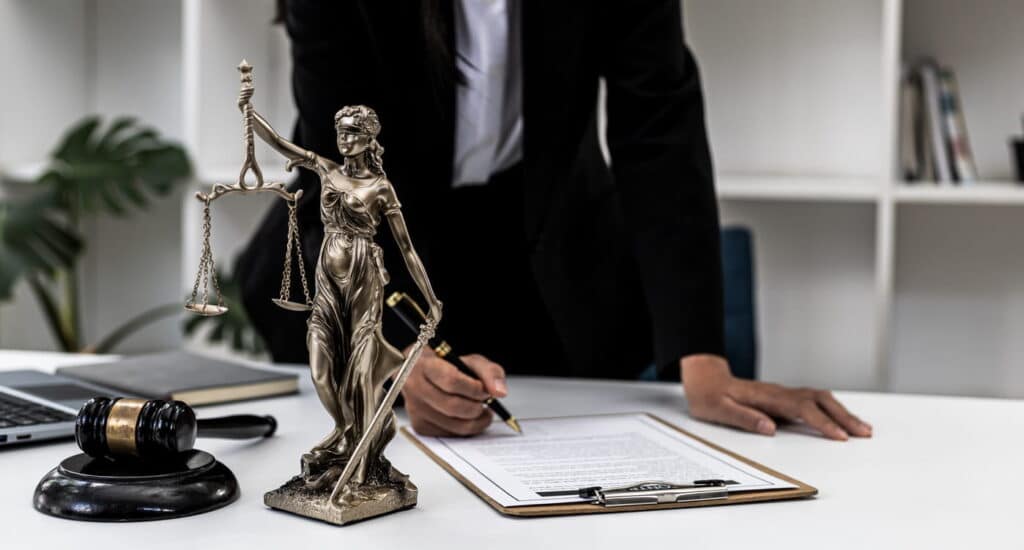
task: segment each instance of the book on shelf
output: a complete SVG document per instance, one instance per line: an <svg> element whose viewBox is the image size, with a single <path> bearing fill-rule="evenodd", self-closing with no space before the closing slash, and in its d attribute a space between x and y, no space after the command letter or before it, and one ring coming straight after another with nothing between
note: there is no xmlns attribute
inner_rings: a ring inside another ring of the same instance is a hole
<svg viewBox="0 0 1024 550"><path fill-rule="evenodd" d="M909 181L932 181L940 184L969 184L978 178L972 151L970 147L959 88L953 71L931 60L924 60L907 69L901 81L900 116L900 159L903 178Z"/></svg>
<svg viewBox="0 0 1024 550"><path fill-rule="evenodd" d="M900 108L900 160L903 179L909 181L934 181L935 177L929 140L925 138L929 135L928 121L923 112L923 93L920 79L907 71L901 81Z"/></svg>
<svg viewBox="0 0 1024 550"><path fill-rule="evenodd" d="M923 91L924 113L928 123L928 133L926 137L932 155L935 172L935 180L941 183L945 183L954 181L943 131L942 108L940 102L940 93L937 66L931 62L924 62L918 67Z"/></svg>
<svg viewBox="0 0 1024 550"><path fill-rule="evenodd" d="M939 77L942 109L945 122L947 144L952 166L958 182L965 184L971 183L977 180L977 173L967 136L966 122L964 116L955 75L950 69L946 68L939 71Z"/></svg>

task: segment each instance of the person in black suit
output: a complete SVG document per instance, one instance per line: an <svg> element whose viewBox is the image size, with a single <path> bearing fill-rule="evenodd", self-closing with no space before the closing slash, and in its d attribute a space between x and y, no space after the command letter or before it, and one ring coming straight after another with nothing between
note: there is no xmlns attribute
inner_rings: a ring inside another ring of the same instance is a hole
<svg viewBox="0 0 1024 550"><path fill-rule="evenodd" d="M293 142L337 161L333 116L343 105L366 104L379 114L389 176L404 206L408 226L446 312L438 332L472 354L463 358L483 379L474 381L437 356L424 356L402 390L414 429L425 434L476 434L490 424L492 414L478 403L489 395L506 396L505 373L635 379L653 366L659 379L682 379L692 416L768 435L775 433L775 418L800 419L831 439L871 435L871 426L852 415L827 391L791 388L732 377L725 361L718 215L697 64L683 41L679 0L608 1L422 0L414 2L281 0L281 16L292 42L293 87L298 113ZM237 263L246 309L277 361L306 362L304 316L275 310L269 300L280 284L280 257L287 230L286 207L276 204ZM304 171L295 185L305 191L298 207L305 259L310 271L323 237L318 217L319 180ZM599 147L597 116L600 80L605 81L609 167ZM395 270L390 288L407 291L416 287L401 270ZM385 264L402 265L397 249L385 245ZM402 342L395 322L384 324L390 342Z"/></svg>

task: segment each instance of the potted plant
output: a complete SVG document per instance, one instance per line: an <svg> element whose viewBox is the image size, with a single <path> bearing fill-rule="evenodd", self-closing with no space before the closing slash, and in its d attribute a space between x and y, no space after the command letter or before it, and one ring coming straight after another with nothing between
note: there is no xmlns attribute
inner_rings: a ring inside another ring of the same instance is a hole
<svg viewBox="0 0 1024 550"><path fill-rule="evenodd" d="M166 140L155 130L139 125L134 118L120 117L104 127L99 117L88 117L75 124L63 137L52 153L41 175L32 181L7 181L0 199L0 300L10 300L15 284L25 281L41 307L47 324L62 351L107 352L131 333L150 322L178 312L181 304L158 305L142 312L91 345L83 341L80 321L81 301L78 272L79 262L86 244L80 229L83 218L98 215L125 216L149 206L155 198L165 196L190 176L192 171L188 156L181 146Z"/></svg>

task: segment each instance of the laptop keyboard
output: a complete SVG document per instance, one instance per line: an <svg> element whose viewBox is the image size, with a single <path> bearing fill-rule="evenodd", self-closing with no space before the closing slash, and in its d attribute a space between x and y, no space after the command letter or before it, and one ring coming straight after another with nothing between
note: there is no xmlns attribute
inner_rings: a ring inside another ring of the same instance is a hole
<svg viewBox="0 0 1024 550"><path fill-rule="evenodd" d="M54 408L0 392L0 428L5 428L71 421L75 419L75 415L66 413Z"/></svg>

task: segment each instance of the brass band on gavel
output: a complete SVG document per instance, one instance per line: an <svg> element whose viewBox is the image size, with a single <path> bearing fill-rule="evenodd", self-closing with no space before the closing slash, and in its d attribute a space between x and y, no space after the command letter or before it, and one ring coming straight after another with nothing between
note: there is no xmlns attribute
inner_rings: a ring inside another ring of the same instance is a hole
<svg viewBox="0 0 1024 550"><path fill-rule="evenodd" d="M171 458L183 452L192 450L197 436L232 439L243 439L272 436L276 429L276 421L272 416L238 415L197 420L192 408L182 401L171 401L97 397L88 401L81 409L76 419L76 442L83 452L91 456L125 457L130 456L142 459L158 459Z"/></svg>
<svg viewBox="0 0 1024 550"><path fill-rule="evenodd" d="M151 457L172 454L192 449L196 438L196 418L191 408L181 401L170 401L97 397L88 401L81 409L76 420L75 435L78 446L89 456L122 456Z"/></svg>

